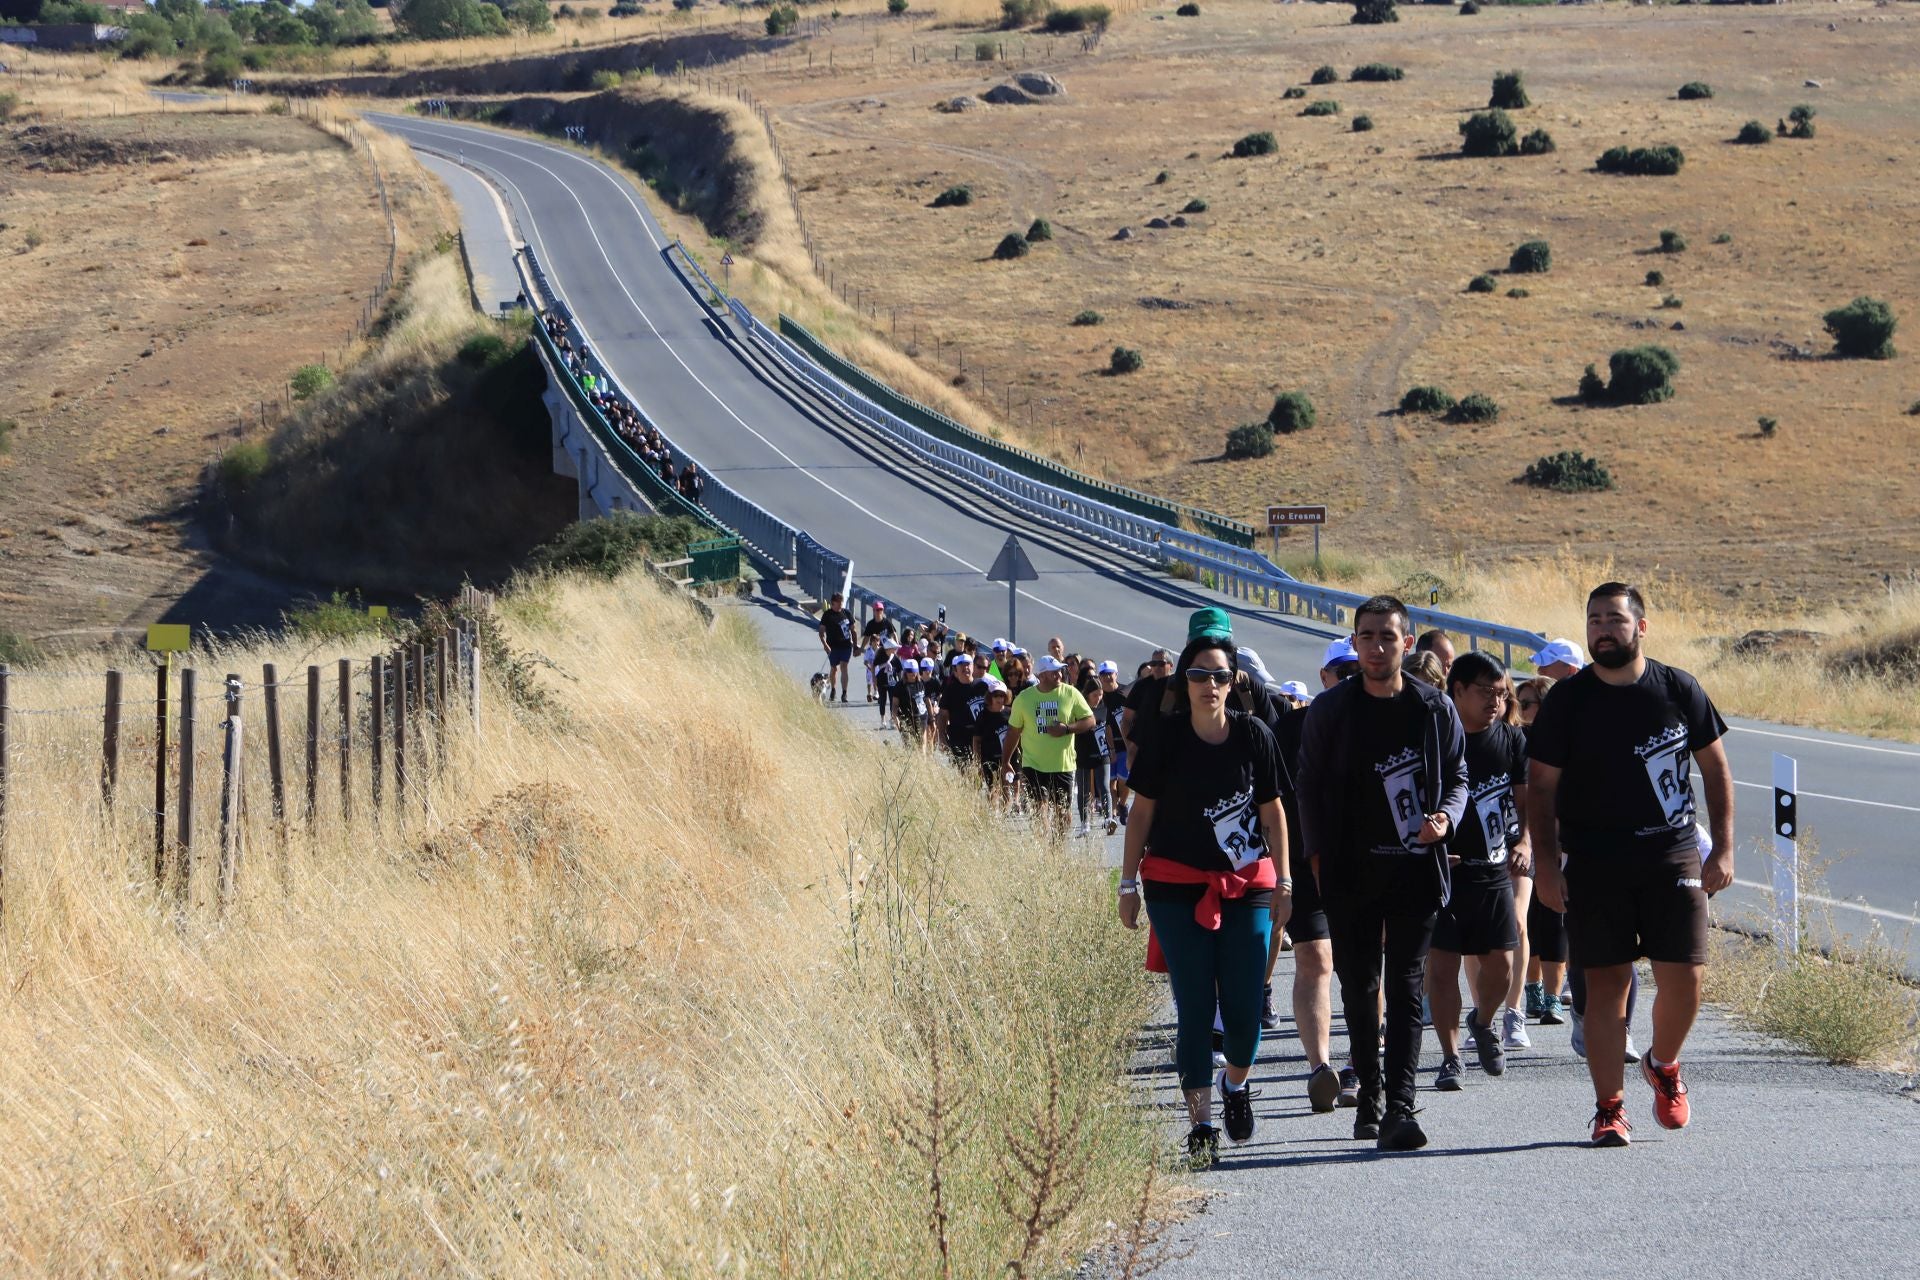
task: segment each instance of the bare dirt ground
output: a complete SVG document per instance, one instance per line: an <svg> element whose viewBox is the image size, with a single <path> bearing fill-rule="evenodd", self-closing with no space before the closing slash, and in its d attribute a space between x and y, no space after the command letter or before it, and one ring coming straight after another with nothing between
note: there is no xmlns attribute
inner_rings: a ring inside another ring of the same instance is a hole
<svg viewBox="0 0 1920 1280"><path fill-rule="evenodd" d="M1009 66L965 61L986 25L861 19L812 40L812 71L791 54L727 69L769 107L815 246L893 333L944 380L966 359L970 391L1036 445L1103 474L1250 519L1274 501L1328 501L1335 511L1329 546L1493 562L1565 548L1615 555L1625 572L1673 575L1751 606L1842 599L1920 564L1920 479L1912 465L1920 375L1912 355L1874 363L1795 358L1792 349L1827 351L1820 315L1862 293L1884 298L1916 325L1920 283L1910 243L1920 204L1920 12L1908 6L1490 8L1469 18L1448 7L1403 7L1396 26L1351 27L1348 7L1207 0L1202 18L1173 18L1171 4L1122 14L1094 51L1033 36L1010 54L1061 76L1067 94L1043 104L940 113L937 103L1005 82ZM1582 368L1619 348L1655 340L1680 357L1679 396L1658 406L1591 410L1571 401ZM1548 129L1557 153L1495 160L1458 159L1458 121L1485 105L1493 73L1521 68L1536 105L1514 114L1521 131ZM1258 463L1216 461L1227 429L1260 416L1280 389L1307 390L1320 422ZM1514 485L1526 462L1565 448L1599 456L1614 472L1614 492L1573 498ZM1419 382L1490 394L1503 408L1496 424L1467 427L1393 414L1400 392ZM1617 178L1592 170L1598 153L1615 144L1677 143L1688 161L1675 178ZM1799 101L1817 107L1817 138L1744 148L1729 141L1748 118L1771 125ZM990 260L995 241L1047 217L1057 238L1015 264ZM1535 237L1553 244L1553 271L1519 279L1501 274L1515 245ZM1264 128L1278 135L1277 157L1225 159L1236 137ZM1377 60L1406 68L1401 83L1347 83L1352 67ZM1121 343L1145 353L1144 373L1107 377L1107 354ZM1280 96L1324 62L1343 76L1297 102ZM970 208L928 209L932 196L958 182L974 188ZM1185 228L1148 229L1198 197L1208 204ZM1713 85L1712 100L1679 102L1674 91L1693 79ZM1338 116L1306 119L1299 108L1321 97L1341 103ZM1663 227L1684 233L1684 254L1655 253ZM1497 293L1463 292L1481 271L1497 272ZM1107 317L1098 328L1068 325L1084 307ZM1778 419L1778 436L1760 438L1759 416Z"/></svg>
<svg viewBox="0 0 1920 1280"><path fill-rule="evenodd" d="M363 304L388 262L386 228L365 156L301 120L273 116L172 113L14 124L0 134L0 249L12 310L0 336L0 417L18 421L10 454L0 457L0 625L43 640L74 645L158 617L205 581L212 559L198 549L189 510L203 466L226 449L299 365L323 360L338 369Z"/></svg>

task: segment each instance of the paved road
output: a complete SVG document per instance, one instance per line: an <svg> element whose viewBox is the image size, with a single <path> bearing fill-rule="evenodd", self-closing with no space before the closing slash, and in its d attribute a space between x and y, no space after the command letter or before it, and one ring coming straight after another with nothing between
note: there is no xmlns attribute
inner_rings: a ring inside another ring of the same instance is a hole
<svg viewBox="0 0 1920 1280"><path fill-rule="evenodd" d="M377 114L369 118L428 152L454 158L489 180L611 369L671 437L729 485L852 559L862 583L927 615L944 603L959 626L995 635L1004 629L1006 590L982 577L1008 530L1005 515L986 501L960 502L933 496L821 427L749 371L660 256L667 240L628 182L591 157L532 138L473 126ZM1761 915L1770 878L1771 756L1778 749L1800 758L1805 829L1837 863L1829 873L1829 892L1868 905L1870 912L1842 902L1831 908L1845 933L1882 926L1920 969L1920 747L1742 720L1728 742L1739 786L1740 880L1724 905ZM1043 578L1021 594L1019 639L1031 647L1055 632L1082 648L1132 664L1153 644L1179 641L1187 612L1203 603L1221 604L1235 615L1236 633L1261 653L1277 678L1313 679L1325 637L1321 630L1246 608L1144 570L1119 570L1056 548L1034 547L1031 554ZM464 175L452 181L475 252L500 243L501 201Z"/></svg>

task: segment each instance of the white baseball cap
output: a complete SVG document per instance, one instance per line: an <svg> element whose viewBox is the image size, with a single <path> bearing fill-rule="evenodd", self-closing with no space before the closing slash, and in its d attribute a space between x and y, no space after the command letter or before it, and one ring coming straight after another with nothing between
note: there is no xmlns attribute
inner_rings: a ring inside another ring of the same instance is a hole
<svg viewBox="0 0 1920 1280"><path fill-rule="evenodd" d="M922 658L918 664L919 669L924 672L931 672L936 670L936 664L932 658Z"/></svg>
<svg viewBox="0 0 1920 1280"><path fill-rule="evenodd" d="M1323 658L1322 669L1328 668L1342 662L1358 662L1357 652L1349 638L1343 637L1333 641L1327 646Z"/></svg>
<svg viewBox="0 0 1920 1280"><path fill-rule="evenodd" d="M1003 682L996 678L988 677L985 682L989 693L1000 693L1004 694L1008 692L1008 688Z"/></svg>
<svg viewBox="0 0 1920 1280"><path fill-rule="evenodd" d="M1290 680L1279 685L1281 694L1291 698L1310 699L1311 695L1307 687L1302 681Z"/></svg>
<svg viewBox="0 0 1920 1280"><path fill-rule="evenodd" d="M1022 657L1029 656L1026 649L1015 646L1010 649L1011 656Z"/></svg>
<svg viewBox="0 0 1920 1280"><path fill-rule="evenodd" d="M955 666L966 664L971 664L973 660L970 654L963 653L959 653L954 655L950 661L950 665Z"/></svg>
<svg viewBox="0 0 1920 1280"><path fill-rule="evenodd" d="M1065 664L1050 654L1042 654L1035 662L1035 673L1059 672L1065 670Z"/></svg>
<svg viewBox="0 0 1920 1280"><path fill-rule="evenodd" d="M1096 674L1118 674L1118 667L1112 660L1103 660L1096 666Z"/></svg>
<svg viewBox="0 0 1920 1280"><path fill-rule="evenodd" d="M1003 638L997 638L992 641L991 648L993 652L1009 652L1009 642Z"/></svg>
<svg viewBox="0 0 1920 1280"><path fill-rule="evenodd" d="M1539 651L1531 655L1530 660L1536 669L1564 661L1576 667L1584 667L1586 663L1584 653L1580 646L1572 641L1563 637L1558 637L1553 639Z"/></svg>

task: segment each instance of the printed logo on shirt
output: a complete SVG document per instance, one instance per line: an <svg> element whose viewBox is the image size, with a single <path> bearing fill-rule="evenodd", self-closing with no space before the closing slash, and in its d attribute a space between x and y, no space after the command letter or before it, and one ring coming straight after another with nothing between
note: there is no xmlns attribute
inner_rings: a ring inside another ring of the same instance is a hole
<svg viewBox="0 0 1920 1280"><path fill-rule="evenodd" d="M1677 887L1693 889L1703 889L1703 883L1700 878L1691 878L1681 877L1676 882Z"/></svg>
<svg viewBox="0 0 1920 1280"><path fill-rule="evenodd" d="M1264 851L1263 841L1259 832L1252 788L1248 787L1212 806L1202 810L1213 825L1216 844L1236 870L1241 870L1258 859Z"/></svg>
<svg viewBox="0 0 1920 1280"><path fill-rule="evenodd" d="M1690 759L1686 750L1687 731L1683 725L1675 725L1659 732L1634 749L1645 767L1649 783L1661 805L1667 821L1665 829L1686 828L1695 822L1695 805L1690 776ZM1643 836L1660 834L1663 828L1648 828L1635 833Z"/></svg>
<svg viewBox="0 0 1920 1280"><path fill-rule="evenodd" d="M1035 708L1035 727L1043 733L1061 721L1060 706L1057 700L1036 701Z"/></svg>
<svg viewBox="0 0 1920 1280"><path fill-rule="evenodd" d="M1374 766L1380 776L1389 810L1399 831L1403 848L1410 853L1419 851L1418 838L1424 819L1418 794L1417 775L1420 765L1420 751L1409 747Z"/></svg>
<svg viewBox="0 0 1920 1280"><path fill-rule="evenodd" d="M967 704L972 718L977 721L983 713L986 701L985 696L969 698Z"/></svg>
<svg viewBox="0 0 1920 1280"><path fill-rule="evenodd" d="M1510 776L1504 772L1484 780L1471 789L1470 796L1476 819L1484 832L1488 863L1502 865L1507 859L1507 834L1515 818Z"/></svg>

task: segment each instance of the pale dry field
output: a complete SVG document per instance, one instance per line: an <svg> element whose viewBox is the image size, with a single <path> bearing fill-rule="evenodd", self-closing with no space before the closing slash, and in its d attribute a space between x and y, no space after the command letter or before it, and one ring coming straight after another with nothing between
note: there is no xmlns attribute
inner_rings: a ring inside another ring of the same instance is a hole
<svg viewBox="0 0 1920 1280"><path fill-rule="evenodd" d="M1920 483L1911 464L1920 381L1913 358L1849 363L1784 358L1781 343L1825 352L1820 314L1865 292L1912 316L1920 292L1909 232L1920 204L1920 11L1849 4L1771 8L1495 9L1464 19L1450 7L1403 8L1399 25L1356 29L1345 6L1233 3L1175 20L1170 6L1122 15L1091 55L1069 39L1051 43L1065 101L941 114L935 103L1004 81L1007 67L911 59L973 38L930 21L848 23L813 44L837 47L835 75L751 59L741 69L745 85L770 106L816 248L877 308L879 336L919 337L919 363L950 380L961 344L980 409L1004 414L1011 383L1011 430L1089 470L1251 519L1271 501L1327 501L1335 511L1329 546L1485 564L1572 548L1614 556L1626 573L1677 576L1754 609L1844 600L1920 563ZM1584 365L1647 340L1663 342L1682 360L1678 398L1660 406L1590 410L1568 403ZM1524 69L1536 105L1515 115L1521 131L1546 127L1560 149L1547 157L1459 160L1456 126L1504 68ZM1215 462L1227 429L1260 416L1282 389L1305 389L1320 408L1320 424L1257 463ZM1569 498L1510 483L1532 458L1571 447L1599 456L1614 472L1613 493ZM1497 424L1468 428L1391 414L1401 391L1419 382L1490 394L1503 408ZM1326 62L1342 72L1375 60L1405 67L1404 82L1312 87L1343 106L1336 118L1304 118L1280 93ZM1590 168L1609 145L1676 142L1689 158L1677 178L1612 178ZM1554 270L1469 296L1463 286L1531 237L1552 242ZM1749 117L1771 123L1801 100L1818 107L1816 139L1742 148L1726 142ZM1047 216L1058 238L1013 265L988 259L998 237ZM1277 133L1277 157L1222 159L1236 137L1259 128ZM1121 379L1102 373L1113 345L1140 348L1147 370ZM938 190L964 181L977 196L970 208L928 210ZM1210 204L1186 229L1147 230L1197 196ZM1677 102L1676 87L1696 78L1714 85L1712 101ZM1683 255L1649 253L1669 226L1691 242ZM1068 327L1089 306L1107 316L1100 328ZM1759 439L1757 416L1778 418L1778 437ZM1038 65L1049 45L1030 36L1025 52ZM1349 131L1361 111L1377 128Z"/></svg>

